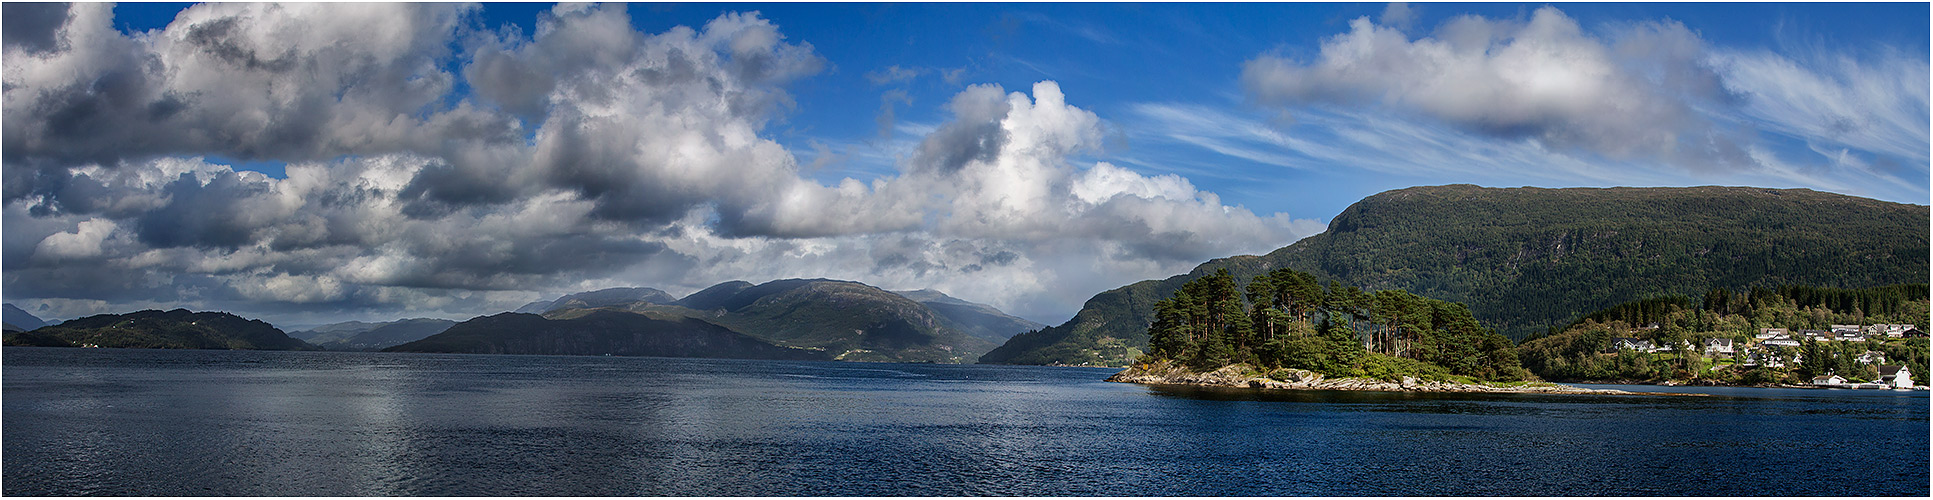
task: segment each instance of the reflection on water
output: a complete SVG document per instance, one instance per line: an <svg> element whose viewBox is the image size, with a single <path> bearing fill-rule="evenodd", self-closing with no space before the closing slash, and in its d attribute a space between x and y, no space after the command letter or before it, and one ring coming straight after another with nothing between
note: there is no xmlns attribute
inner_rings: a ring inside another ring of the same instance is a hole
<svg viewBox="0 0 1933 500"><path fill-rule="evenodd" d="M10 495L768 495L1724 495L1927 495L1927 396L1917 393L1696 388L1713 397L1532 395L1255 390L1141 386L1100 382L1110 369L580 357L8 348L4 350L4 493ZM1803 481L1769 481L1756 471L1822 470ZM1876 474L1872 468L1880 449L1890 462L1920 465Z"/></svg>

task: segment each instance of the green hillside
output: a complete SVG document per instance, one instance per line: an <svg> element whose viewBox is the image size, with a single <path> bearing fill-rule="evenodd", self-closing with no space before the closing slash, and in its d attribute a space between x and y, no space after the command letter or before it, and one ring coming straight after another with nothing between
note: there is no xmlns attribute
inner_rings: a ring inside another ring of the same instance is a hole
<svg viewBox="0 0 1933 500"><path fill-rule="evenodd" d="M191 312L183 308L170 311L147 310L123 314L109 314L84 317L29 332L10 333L5 336L4 345L75 347L88 346L126 348L298 350L319 350L314 346L291 337L266 322L241 318L228 313L212 312Z"/></svg>
<svg viewBox="0 0 1933 500"><path fill-rule="evenodd" d="M457 324L441 333L416 341L388 348L384 352L417 352L503 354L599 355L811 360L828 358L825 353L801 349L791 349L773 345L707 322L691 319L667 321L627 312L606 310L577 310L585 313L566 318L554 319L527 313L505 313L477 318Z"/></svg>
<svg viewBox="0 0 1933 500"><path fill-rule="evenodd" d="M753 286L743 282L728 282L697 292L673 305L640 302L627 306L629 310L664 319L695 318L714 323L777 345L826 351L836 360L955 363L971 362L995 346L996 341L974 335L975 328L963 325L921 303L895 293L857 282L817 279L787 279ZM576 313L568 310L552 312L550 317L567 317Z"/></svg>
<svg viewBox="0 0 1933 500"><path fill-rule="evenodd" d="M1572 189L1500 188L1455 185L1401 189L1377 194L1352 205L1330 223L1329 230L1262 256L1238 256L1206 262L1185 275L1140 282L1096 295L1066 324L1018 336L981 358L982 363L1124 365L1146 346L1153 305L1186 282L1225 267L1242 280L1283 267L1371 290L1403 290L1431 298L1467 304L1476 318L1515 340L1563 326L1582 314L1643 297L1699 294L1711 288L1796 285L1854 288L1928 281L1929 208L1813 191L1733 187Z"/></svg>

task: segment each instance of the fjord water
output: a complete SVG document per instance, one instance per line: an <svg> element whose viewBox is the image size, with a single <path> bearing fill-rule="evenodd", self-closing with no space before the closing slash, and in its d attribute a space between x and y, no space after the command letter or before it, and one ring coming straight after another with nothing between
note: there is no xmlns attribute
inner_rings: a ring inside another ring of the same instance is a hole
<svg viewBox="0 0 1933 500"><path fill-rule="evenodd" d="M1102 382L1109 369L597 357L23 348L4 348L4 493L8 495L813 495L1759 495L1924 496L1928 494L1928 397L1924 392L1706 388L1711 397L1406 394L1358 392L1286 392L1161 388Z"/></svg>

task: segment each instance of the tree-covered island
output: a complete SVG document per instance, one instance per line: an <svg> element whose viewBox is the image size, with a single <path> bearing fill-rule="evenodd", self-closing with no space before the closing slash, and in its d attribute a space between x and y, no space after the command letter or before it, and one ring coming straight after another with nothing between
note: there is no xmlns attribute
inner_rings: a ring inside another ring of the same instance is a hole
<svg viewBox="0 0 1933 500"><path fill-rule="evenodd" d="M1913 373L1925 373L1926 339L1862 338L1859 344L1831 341L1808 342L1792 352L1778 351L1790 364L1714 360L1687 348L1718 337L1734 342L1739 353L1753 352L1750 333L1760 328L1795 328L1878 320L1912 324L1927 314L1925 285L1852 290L1799 287L1751 290L1737 294L1721 289L1706 295L1705 308L1689 307L1690 299L1675 297L1641 300L1584 316L1571 327L1519 346L1478 322L1462 304L1423 297L1399 290L1365 291L1290 269L1276 269L1242 285L1225 269L1188 282L1167 299L1155 302L1148 351L1110 381L1122 382L1297 389L1599 393L1608 392L1552 384L1543 380L1725 385L1792 383L1829 372L1874 379L1876 367L1861 365L1883 355L1906 362ZM1642 336L1664 345L1685 345L1682 354L1618 351L1615 340ZM1671 326L1630 328L1628 324Z"/></svg>
<svg viewBox="0 0 1933 500"><path fill-rule="evenodd" d="M1602 392L1538 382L1519 362L1512 342L1478 323L1462 304L1430 299L1398 290L1367 292L1290 269L1280 269L1258 276L1244 287L1225 269L1186 283L1168 299L1156 302L1149 349L1132 366L1108 380L1120 382L1313 389L1491 392Z"/></svg>

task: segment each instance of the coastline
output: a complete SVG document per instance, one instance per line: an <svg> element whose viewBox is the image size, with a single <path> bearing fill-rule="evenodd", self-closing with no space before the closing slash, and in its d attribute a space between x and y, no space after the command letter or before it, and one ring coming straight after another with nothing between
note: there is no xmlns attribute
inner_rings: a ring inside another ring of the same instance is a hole
<svg viewBox="0 0 1933 500"><path fill-rule="evenodd" d="M1406 376L1401 382L1362 378L1330 378L1312 371L1296 369L1271 370L1269 376L1257 375L1258 370L1246 364L1229 365L1210 372L1197 372L1165 363L1153 364L1135 364L1110 377L1105 381L1149 385L1177 385L1286 390L1327 390L1409 392L1556 394L1585 395L1708 396L1703 394L1649 392L1636 392L1607 389L1592 389L1542 382L1523 383L1519 385L1492 385L1429 381L1420 381Z"/></svg>

